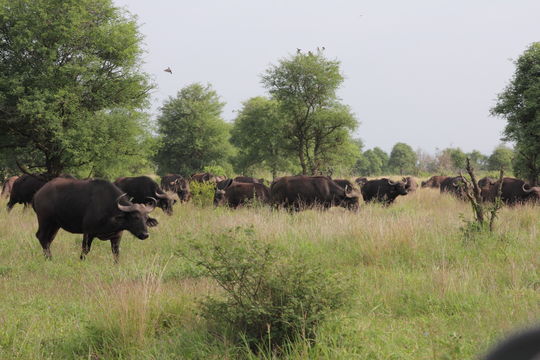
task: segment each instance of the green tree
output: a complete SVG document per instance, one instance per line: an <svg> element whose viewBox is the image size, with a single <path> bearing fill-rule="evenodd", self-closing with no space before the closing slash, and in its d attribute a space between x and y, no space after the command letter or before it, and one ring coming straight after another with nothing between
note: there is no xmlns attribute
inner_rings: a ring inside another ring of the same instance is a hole
<svg viewBox="0 0 540 360"><path fill-rule="evenodd" d="M503 117L508 121L504 131L504 140L509 140L515 142L515 148L517 153L515 170L516 175L525 177L533 184L538 184L540 180L540 42L535 42L523 53L515 63L516 69L513 78L503 92L499 94L497 103L492 109L492 114Z"/></svg>
<svg viewBox="0 0 540 360"><path fill-rule="evenodd" d="M473 150L473 151L465 155L470 159L470 162L474 169L479 170L485 170L487 169L488 157L477 150Z"/></svg>
<svg viewBox="0 0 540 360"><path fill-rule="evenodd" d="M512 168L512 164L514 157L514 151L510 148L503 145L499 145L493 152L488 159L488 170L495 171L499 170L502 168L507 171Z"/></svg>
<svg viewBox="0 0 540 360"><path fill-rule="evenodd" d="M361 162L357 163L359 166L358 170L360 175L365 176L380 175L386 172L388 168L388 161L389 159L388 154L378 147L376 147L373 149L367 150L363 153L361 158Z"/></svg>
<svg viewBox="0 0 540 360"><path fill-rule="evenodd" d="M240 173L247 174L256 169L269 169L275 179L279 171L290 171L293 167L293 161L291 147L287 140L283 138L283 132L286 125L285 117L280 112L279 104L274 100L270 100L263 97L254 97L243 103L243 107L234 121L231 133L231 142L239 149L235 158L235 164L237 169Z"/></svg>
<svg viewBox="0 0 540 360"><path fill-rule="evenodd" d="M43 169L52 176L84 166L94 166L101 160L96 154L112 153L115 149L110 144L141 133L130 128L117 127L115 137L107 136L108 143L101 140L100 136L113 126L106 119L114 121L116 116L106 116L108 112L120 110L130 114L145 105L150 88L146 74L140 72L141 54L141 37L134 19L113 5L111 0L34 0L0 0L0 146L26 166ZM119 160L130 157L128 151L116 154Z"/></svg>
<svg viewBox="0 0 540 360"><path fill-rule="evenodd" d="M175 98L170 97L163 105L158 121L160 139L160 143L156 158L159 173L173 172L188 175L201 170L207 165L220 165L224 168L231 167L229 162L234 150L229 141L230 126L220 117L224 103L220 101L219 97L210 85L195 83L181 89Z"/></svg>
<svg viewBox="0 0 540 360"><path fill-rule="evenodd" d="M273 99L277 100L287 121L284 135L292 144L303 174L316 174L321 172L323 167L328 160L336 159L336 154L345 147L351 147L351 139L350 134L357 126L357 122L348 107L339 103L336 92L343 81L339 68L339 62L326 59L321 51L316 53L308 52L307 54L299 52L294 56L281 60L278 65L272 65L262 77L263 84L269 91Z"/></svg>
<svg viewBox="0 0 540 360"><path fill-rule="evenodd" d="M408 144L402 143L396 143L392 149L388 163L388 165L391 171L397 172L401 175L406 174L410 174L415 172L416 164L416 154L412 148Z"/></svg>

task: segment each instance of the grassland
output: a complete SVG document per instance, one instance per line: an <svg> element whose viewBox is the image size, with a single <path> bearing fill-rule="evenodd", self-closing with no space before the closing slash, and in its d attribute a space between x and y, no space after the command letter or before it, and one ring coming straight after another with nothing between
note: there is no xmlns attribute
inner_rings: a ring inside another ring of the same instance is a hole
<svg viewBox="0 0 540 360"><path fill-rule="evenodd" d="M352 303L334 314L319 327L315 346L302 341L290 349L285 357L296 359L475 359L506 333L540 321L540 207L502 208L494 233L466 237L461 229L472 215L468 205L432 190L422 189L411 195L399 198L393 206L363 205L357 214L339 208L324 212L311 210L295 214L258 207L233 210L184 204L176 206L174 215L169 217L156 210L160 225L152 230L149 240L141 241L126 233L122 241L120 265L114 265L109 243L96 240L86 261L79 261L81 236L60 231L52 245L53 261L45 261L35 234L37 227L34 211L17 206L11 214L6 213L4 199L0 203L0 359L231 359L250 356L242 346L236 346L208 331L204 318L200 316L199 299L221 291L212 280L199 276L192 262L177 254L188 251L186 240L220 233L237 226L253 226L258 241L271 243L339 272L353 287Z"/></svg>

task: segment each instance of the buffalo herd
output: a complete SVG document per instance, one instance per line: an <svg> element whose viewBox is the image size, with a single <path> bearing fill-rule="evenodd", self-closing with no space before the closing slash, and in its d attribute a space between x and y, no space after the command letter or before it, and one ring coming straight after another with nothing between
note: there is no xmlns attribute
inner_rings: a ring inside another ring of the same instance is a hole
<svg viewBox="0 0 540 360"><path fill-rule="evenodd" d="M226 205L232 209L250 203L266 204L292 211L315 207L325 209L336 206L354 211L358 210L361 196L366 203L377 202L387 206L392 204L398 196L404 196L415 191L418 186L413 177L407 177L398 182L387 178L371 180L361 176L352 182L346 179L333 179L328 176L286 176L275 178L270 184L263 179L241 176L230 179L207 173L199 173L186 177L176 174L167 174L161 178L161 186L148 176L126 177L118 178L114 183L98 179L79 180L67 174L51 180L42 174L28 174L7 178L2 187L2 196L9 196L7 207L9 212L17 202L26 207L31 204L37 216L39 225L36 235L47 258L51 257L50 245L60 228L72 233L83 234L81 259L85 258L90 250L93 239L110 240L114 259L118 261L120 240L124 229L143 241L148 237L148 227L158 226L158 221L147 215L158 206L166 215L172 215L176 201L170 193L176 193L180 202L186 202L191 199L190 184L194 182L212 184L214 191L214 206ZM501 201L508 205L540 202L540 187L531 186L522 180L506 177L500 180L486 177L479 180L478 184L483 202L494 202L498 197L499 188ZM463 177L434 176L420 183L422 188L438 188L441 193L447 193L461 199L467 199L467 182Z"/></svg>

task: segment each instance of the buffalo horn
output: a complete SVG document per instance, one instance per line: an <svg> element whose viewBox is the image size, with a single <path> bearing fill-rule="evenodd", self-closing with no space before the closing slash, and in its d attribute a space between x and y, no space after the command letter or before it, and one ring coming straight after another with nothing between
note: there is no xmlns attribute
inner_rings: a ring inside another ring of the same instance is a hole
<svg viewBox="0 0 540 360"><path fill-rule="evenodd" d="M119 200L128 194L125 193L121 195L116 199L118 209L124 212L129 212L133 211L137 209L137 207L135 204L125 205L121 205L119 202Z"/></svg>
<svg viewBox="0 0 540 360"><path fill-rule="evenodd" d="M526 193L531 193L533 190L534 192L534 188L531 187L529 190L525 189L525 186L528 185L524 183L522 186L522 190Z"/></svg>
<svg viewBox="0 0 540 360"><path fill-rule="evenodd" d="M146 199L150 199L150 203L146 203L144 206L146 212L150 212L154 210L154 209L157 205L157 201L155 198L151 197L147 197Z"/></svg>
<svg viewBox="0 0 540 360"><path fill-rule="evenodd" d="M165 194L159 194L156 190L155 193L156 197L157 197L161 199L167 199L167 195Z"/></svg>
<svg viewBox="0 0 540 360"><path fill-rule="evenodd" d="M389 185L396 185L397 183L398 182L393 182L393 181L389 179L387 180Z"/></svg>

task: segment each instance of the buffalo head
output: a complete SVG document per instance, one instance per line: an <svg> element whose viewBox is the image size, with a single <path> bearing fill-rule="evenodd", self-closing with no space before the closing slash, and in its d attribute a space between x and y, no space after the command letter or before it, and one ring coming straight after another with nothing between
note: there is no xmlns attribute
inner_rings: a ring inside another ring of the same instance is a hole
<svg viewBox="0 0 540 360"><path fill-rule="evenodd" d="M154 210L157 201L154 199L150 204L134 204L129 201L127 205L123 205L119 202L121 197L126 196L123 194L117 201L117 207L122 213L114 219L121 224L121 228L126 229L138 238L143 240L149 237L147 226L148 218L149 213Z"/></svg>

